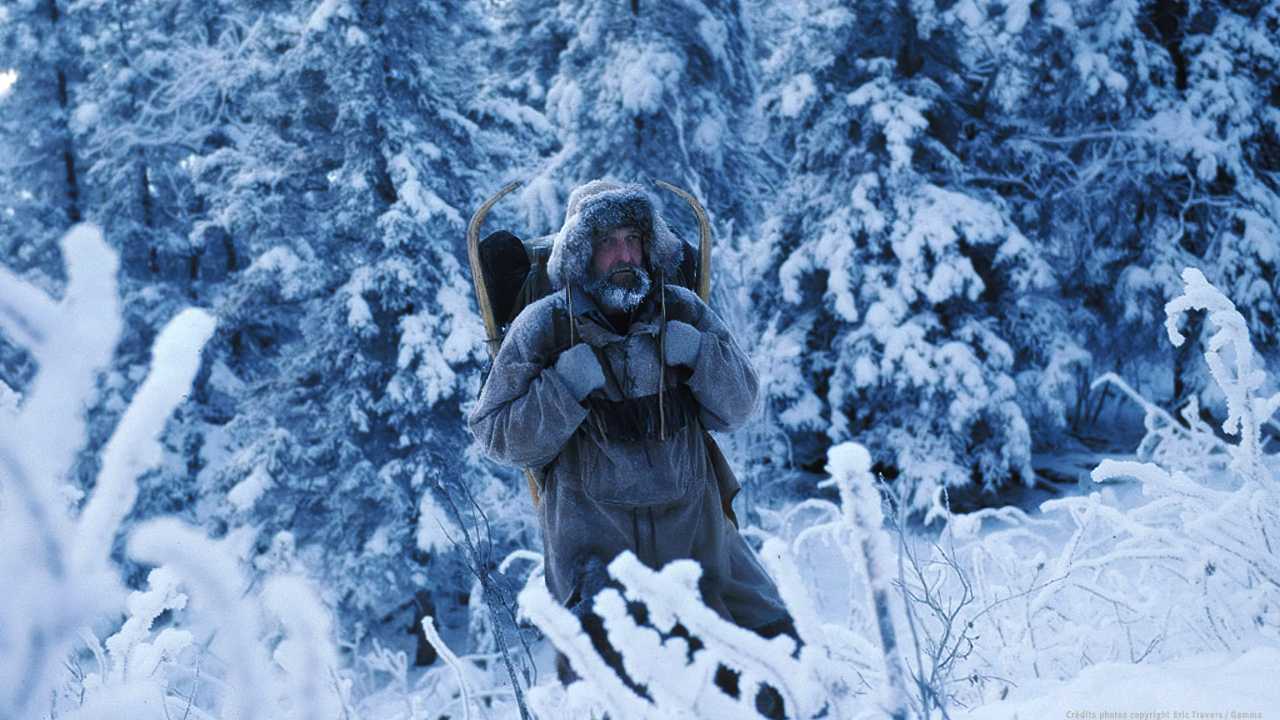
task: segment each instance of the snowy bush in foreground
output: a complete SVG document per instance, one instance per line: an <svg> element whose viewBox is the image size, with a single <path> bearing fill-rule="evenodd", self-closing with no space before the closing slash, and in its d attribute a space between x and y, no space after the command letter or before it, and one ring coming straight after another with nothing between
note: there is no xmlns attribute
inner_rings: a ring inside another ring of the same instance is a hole
<svg viewBox="0 0 1280 720"><path fill-rule="evenodd" d="M818 687L802 664L790 658L795 642L785 636L768 640L724 621L696 598L700 567L694 561L675 561L656 572L647 568L628 552L609 564L609 573L626 587L625 594L610 588L596 596L594 609L602 618L612 645L620 651L627 674L647 691L650 701L633 692L593 649L576 616L556 603L541 582L532 582L521 596L521 607L569 659L575 670L588 680L589 688L571 684L566 700L575 715L602 709L619 718L752 717L756 693L763 682L777 688L788 708L798 708L801 717L809 717L821 699ZM725 695L712 682L720 663L739 672L739 699ZM677 621L707 646L691 654L687 639L671 635ZM639 625L627 609L627 601L644 602L652 626Z"/></svg>
<svg viewBox="0 0 1280 720"><path fill-rule="evenodd" d="M844 443L830 450L828 468L841 503L813 500L801 504L800 511L815 510L829 520L811 525L792 542L769 536L761 557L777 582L803 642L797 653L794 641L785 635L767 639L724 620L698 599L699 566L691 561L676 561L655 572L627 552L610 563L608 570L623 588L602 590L594 602L612 646L618 650L627 676L645 691L640 695L621 679L593 648L577 617L552 598L539 577L533 577L520 597L521 611L538 626L585 680L562 688L552 683L530 692L531 705L540 716L609 717L631 718L758 717L757 693L765 686L775 689L783 701L788 718L826 717L834 719L872 717L907 718L913 712L907 675L898 644L902 617L893 580L901 573L883 521L880 496L872 479L870 453L857 443ZM848 614L842 623L823 622L794 560L818 536L839 548L848 567ZM714 680L721 667L737 676L738 696L726 695ZM632 607L638 603L646 608L641 622Z"/></svg>
<svg viewBox="0 0 1280 720"><path fill-rule="evenodd" d="M1095 662L1155 662L1212 650L1237 652L1280 642L1280 567L1276 544L1280 539L1280 495L1272 469L1275 459L1262 453L1258 432L1280 404L1280 395L1259 396L1265 377L1251 344L1245 319L1196 269L1184 270L1185 292L1166 305L1168 335L1176 347L1184 341L1177 323L1189 310L1207 310L1206 361L1228 400L1228 418L1221 429L1239 442L1223 442L1199 417L1194 402L1184 411L1183 424L1136 394L1113 375L1097 381L1114 383L1145 408L1147 434L1139 448L1140 462L1105 460L1091 474L1101 491L1045 502L1038 517L1008 507L951 518L942 543L957 547L976 599L966 620L975 623L978 640L962 663L973 682L962 693L964 701L982 702L1004 694L1009 686L1033 678L1066 679ZM1118 478L1135 478L1142 497L1124 497L1128 488ZM986 521L999 527L980 536L975 531Z"/></svg>
<svg viewBox="0 0 1280 720"><path fill-rule="evenodd" d="M152 367L104 449L101 469L91 494L74 518L67 510L78 500L65 483L73 456L85 439L83 408L100 368L106 366L121 329L116 286L117 258L92 226L77 226L62 241L69 281L59 302L0 267L0 330L29 349L40 370L0 437L0 547L0 573L9 585L0 602L0 713L14 718L219 717L243 719L272 717L333 718L342 710L335 682L328 613L300 578L271 577L260 594L246 594L240 564L230 550L172 519L155 519L129 533L128 551L135 559L160 566L149 575L149 590L125 596L118 569L109 558L113 540L138 496L137 477L161 460L158 439L170 414L188 391L216 322L203 311L188 308L164 327L152 347ZM221 658L226 668L202 677L197 643ZM269 636L278 673L264 650L262 616L277 618L281 630ZM90 628L115 625L123 608L128 616L102 646ZM82 639L96 660L96 671L85 672L75 646ZM155 633L152 625L166 611L182 619Z"/></svg>

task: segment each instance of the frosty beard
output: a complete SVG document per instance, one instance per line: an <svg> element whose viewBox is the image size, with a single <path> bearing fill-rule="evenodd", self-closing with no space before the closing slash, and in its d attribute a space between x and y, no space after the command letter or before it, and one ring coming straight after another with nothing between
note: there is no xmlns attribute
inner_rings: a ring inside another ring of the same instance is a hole
<svg viewBox="0 0 1280 720"><path fill-rule="evenodd" d="M639 305L647 296L651 288L651 280L643 268L632 264L622 264L616 266L603 276L592 276L584 288L600 305L607 314L629 312Z"/></svg>

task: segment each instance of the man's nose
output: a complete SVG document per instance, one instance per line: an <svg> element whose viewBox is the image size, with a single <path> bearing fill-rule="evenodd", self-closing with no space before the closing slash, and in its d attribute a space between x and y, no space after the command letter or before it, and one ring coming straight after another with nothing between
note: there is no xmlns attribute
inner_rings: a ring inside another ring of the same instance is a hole
<svg viewBox="0 0 1280 720"><path fill-rule="evenodd" d="M641 257L640 249L637 243L631 241L618 239L610 244L611 254L615 262L625 262L635 264L639 264Z"/></svg>
<svg viewBox="0 0 1280 720"><path fill-rule="evenodd" d="M641 259L639 249L634 243L622 242L618 252L618 257L623 261L634 264L639 264Z"/></svg>

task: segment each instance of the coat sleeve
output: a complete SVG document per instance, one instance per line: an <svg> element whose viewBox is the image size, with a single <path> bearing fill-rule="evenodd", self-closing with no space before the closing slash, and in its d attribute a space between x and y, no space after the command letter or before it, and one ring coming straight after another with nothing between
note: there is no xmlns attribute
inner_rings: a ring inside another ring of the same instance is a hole
<svg viewBox="0 0 1280 720"><path fill-rule="evenodd" d="M502 463L524 467L541 467L554 459L587 415L587 409L574 396L565 381L554 368L554 340L550 306L544 303L536 303L526 308L512 324L496 356L479 398L469 417L470 429L488 456Z"/></svg>
<svg viewBox="0 0 1280 720"><path fill-rule="evenodd" d="M732 431L744 424L754 411L758 392L758 378L749 358L734 339L722 319L695 294L682 288L678 288L681 298L694 307L692 315L698 319L694 326L703 334L691 377L687 383L701 407L701 419L706 428L717 431Z"/></svg>

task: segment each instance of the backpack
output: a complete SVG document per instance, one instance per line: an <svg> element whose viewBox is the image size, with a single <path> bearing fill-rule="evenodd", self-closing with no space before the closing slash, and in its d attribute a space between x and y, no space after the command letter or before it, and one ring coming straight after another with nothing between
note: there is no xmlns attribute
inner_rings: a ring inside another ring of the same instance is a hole
<svg viewBox="0 0 1280 720"><path fill-rule="evenodd" d="M498 340L502 339L510 325L524 308L552 292L547 266L551 249L550 236L527 243L509 231L501 230L490 234L479 242L478 253L489 303L499 327ZM741 487L720 448L709 432L703 428L702 432L721 493L723 509L727 518L737 527L737 519L731 504ZM675 277L666 279L668 283L680 285L696 293L699 279L698 252L682 241L683 254ZM558 312L553 317L556 355L570 347L573 337L568 314ZM538 504L545 468L526 468L535 506Z"/></svg>

